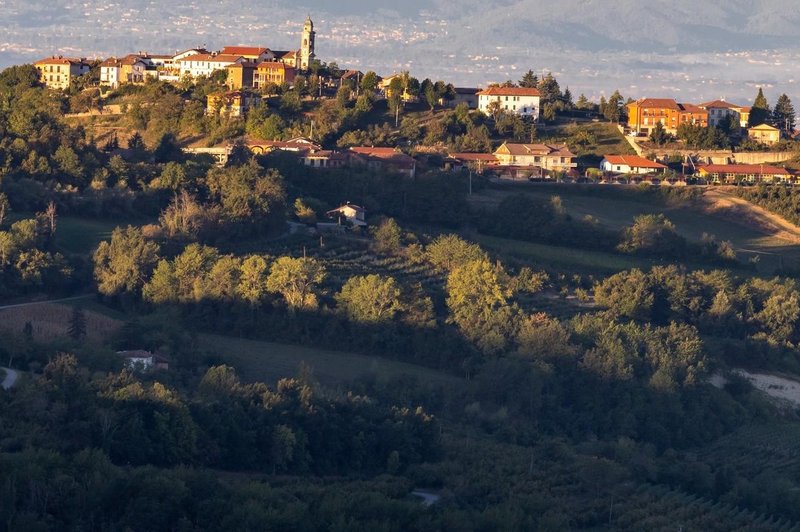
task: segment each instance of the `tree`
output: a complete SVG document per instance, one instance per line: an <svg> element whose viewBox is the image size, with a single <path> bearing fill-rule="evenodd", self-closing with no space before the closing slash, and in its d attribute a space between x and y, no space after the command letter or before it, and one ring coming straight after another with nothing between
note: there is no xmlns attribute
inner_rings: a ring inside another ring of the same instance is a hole
<svg viewBox="0 0 800 532"><path fill-rule="evenodd" d="M471 243L454 234L440 235L426 247L426 257L433 266L443 271L451 271L459 266L471 261L480 260L488 260L488 256L477 244Z"/></svg>
<svg viewBox="0 0 800 532"><path fill-rule="evenodd" d="M671 256L680 255L686 250L686 240L678 234L674 224L662 214L643 214L635 217L633 225L626 228L622 241L618 246L619 250L626 253L662 254Z"/></svg>
<svg viewBox="0 0 800 532"><path fill-rule="evenodd" d="M361 79L361 90L366 93L370 93L375 91L378 85L378 81L377 74L372 71L367 71Z"/></svg>
<svg viewBox="0 0 800 532"><path fill-rule="evenodd" d="M87 325L85 313L82 308L75 306L73 309L69 323L68 332L69 337L76 341L79 341L85 338L87 331Z"/></svg>
<svg viewBox="0 0 800 532"><path fill-rule="evenodd" d="M554 360L569 361L577 355L577 348L571 343L569 333L565 327L557 320L548 316L544 313L536 313L522 320L517 336L518 354L526 358L531 358L535 360Z"/></svg>
<svg viewBox="0 0 800 532"><path fill-rule="evenodd" d="M395 76L391 81L387 90L387 103L391 114L395 116L395 127L397 127L399 123L399 113L401 108L404 88L402 79L398 76Z"/></svg>
<svg viewBox="0 0 800 532"><path fill-rule="evenodd" d="M324 279L326 275L323 265L311 258L295 258L284 256L277 259L271 266L267 280L267 289L272 292L276 292L281 294L290 310L305 309L317 309L317 298L314 290Z"/></svg>
<svg viewBox="0 0 800 532"><path fill-rule="evenodd" d="M778 99L773 114L774 123L786 133L790 133L794 131L795 123L795 112L790 99L786 94L781 94Z"/></svg>
<svg viewBox="0 0 800 532"><path fill-rule="evenodd" d="M651 142L660 147L664 144L669 141L670 135L665 129L662 123L658 122L654 128L652 129L649 137Z"/></svg>
<svg viewBox="0 0 800 532"><path fill-rule="evenodd" d="M591 109L593 105L582 92L575 104L576 109L586 110Z"/></svg>
<svg viewBox="0 0 800 532"><path fill-rule="evenodd" d="M547 73L538 83L538 89L541 95L541 104L543 108L548 104L555 104L561 100L562 94L558 83L556 79L551 73Z"/></svg>
<svg viewBox="0 0 800 532"><path fill-rule="evenodd" d="M505 273L486 259L479 259L462 263L450 272L447 279L447 305L450 311L451 321L457 325L465 337L471 341L485 354L495 354L501 351L508 345L509 339L514 337L514 331L516 327L516 310L508 304L508 291L501 280Z"/></svg>
<svg viewBox="0 0 800 532"><path fill-rule="evenodd" d="M125 229L117 228L112 232L111 241L101 242L94 255L94 271L95 277L98 282L98 291L105 295L116 295L124 291L137 294L144 284L158 260L159 246L155 243L145 239L140 228L129 226Z"/></svg>
<svg viewBox="0 0 800 532"><path fill-rule="evenodd" d="M242 262L236 292L242 299L246 301L252 306L257 306L270 289L267 278L268 267L264 258L258 255L254 255L247 258Z"/></svg>
<svg viewBox="0 0 800 532"><path fill-rule="evenodd" d="M2 227L5 222L6 217L10 211L10 206L7 195L4 193L0 192L0 227Z"/></svg>
<svg viewBox="0 0 800 532"><path fill-rule="evenodd" d="M532 70L528 70L523 76L521 80L519 80L519 86L525 88L537 88L539 81L537 76Z"/></svg>
<svg viewBox="0 0 800 532"><path fill-rule="evenodd" d="M607 102L603 113L605 118L612 122L619 122L621 118L621 108L623 99L619 92L620 91L615 91Z"/></svg>
<svg viewBox="0 0 800 532"><path fill-rule="evenodd" d="M766 98L763 93L762 88L759 88L758 92L750 111L748 123L748 127L752 127L766 123L770 116L770 108Z"/></svg>
<svg viewBox="0 0 800 532"><path fill-rule="evenodd" d="M357 322L370 323L390 322L401 309L401 289L394 278L371 274L366 276L355 276L348 279L336 297L338 307L343 310L350 319Z"/></svg>
<svg viewBox="0 0 800 532"><path fill-rule="evenodd" d="M381 223L374 232L375 243L375 247L378 252L390 254L399 250L402 245L402 231L400 227L393 218L388 218Z"/></svg>

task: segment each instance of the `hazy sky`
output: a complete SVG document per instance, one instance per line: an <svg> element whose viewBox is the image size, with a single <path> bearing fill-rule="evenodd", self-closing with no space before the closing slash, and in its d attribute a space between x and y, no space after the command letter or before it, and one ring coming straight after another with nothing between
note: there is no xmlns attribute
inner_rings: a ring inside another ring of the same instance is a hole
<svg viewBox="0 0 800 532"><path fill-rule="evenodd" d="M484 85L492 81L518 80L526 70L553 71L563 86L569 85L573 93L597 98L618 88L626 97L662 96L695 103L720 97L742 102L751 101L760 85L772 102L781 92L800 97L794 73L800 66L800 47L795 36L800 16L796 0L464 0L377 0L221 1L135 0L122 3L62 0L0 0L0 66L34 60L55 53L99 57L143 50L162 53L204 44L216 50L227 44L253 44L278 49L298 48L302 22L309 12L316 23L319 59L385 74L407 68L414 76L441 78L459 85Z"/></svg>

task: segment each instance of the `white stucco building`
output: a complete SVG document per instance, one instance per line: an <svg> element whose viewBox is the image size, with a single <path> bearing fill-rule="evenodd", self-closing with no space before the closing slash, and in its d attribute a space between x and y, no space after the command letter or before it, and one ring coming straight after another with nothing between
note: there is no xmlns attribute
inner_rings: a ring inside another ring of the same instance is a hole
<svg viewBox="0 0 800 532"><path fill-rule="evenodd" d="M497 86L490 87L477 93L478 99L478 109L489 116L497 106L492 103L497 102L500 110L510 112L521 116L532 117L537 121L540 114L540 92L534 88L510 87L501 87Z"/></svg>

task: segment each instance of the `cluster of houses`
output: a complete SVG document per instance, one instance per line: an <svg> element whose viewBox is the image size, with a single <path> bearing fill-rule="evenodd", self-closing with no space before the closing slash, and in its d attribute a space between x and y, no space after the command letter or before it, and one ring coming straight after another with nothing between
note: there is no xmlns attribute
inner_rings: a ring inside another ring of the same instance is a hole
<svg viewBox="0 0 800 532"><path fill-rule="evenodd" d="M767 124L761 124L748 128L751 107L736 105L720 99L696 105L687 103L681 103L669 98L643 98L627 104L628 118L627 127L634 134L649 135L659 123L667 133L675 135L682 124L698 125L702 127L719 126L726 122L736 124L742 129L746 129L748 137L762 144L769 146L776 144L782 139L780 130Z"/></svg>
<svg viewBox="0 0 800 532"><path fill-rule="evenodd" d="M172 82L209 76L219 70L228 70L229 82L233 88L251 87L258 88L272 82L279 84L293 80L296 73L307 71L315 59L315 32L313 22L309 16L304 23L300 49L291 51L277 51L262 47L238 46L226 46L221 51L211 52L203 48L193 48L173 54L152 54L145 52L133 53L120 58L111 57L100 63L100 84L113 88L129 83L142 83L151 79ZM91 63L86 59L53 56L33 63L41 74L41 82L48 87L55 89L66 89L79 77L90 71Z"/></svg>

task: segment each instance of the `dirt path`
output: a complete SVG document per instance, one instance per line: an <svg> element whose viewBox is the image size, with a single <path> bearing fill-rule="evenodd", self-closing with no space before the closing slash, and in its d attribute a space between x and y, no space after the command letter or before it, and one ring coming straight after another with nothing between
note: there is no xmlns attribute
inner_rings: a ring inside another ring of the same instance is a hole
<svg viewBox="0 0 800 532"><path fill-rule="evenodd" d="M770 236L781 239L793 244L800 244L800 227L779 216L721 189L709 188L704 193L702 199L705 212L728 219L735 223L746 226Z"/></svg>
<svg viewBox="0 0 800 532"><path fill-rule="evenodd" d="M740 368L738 369L733 369L732 373L739 375L749 381L752 386L768 396L777 404L781 406L790 405L795 408L800 406L800 382L791 378L765 373L753 373ZM727 381L721 374L713 374L709 380L712 385L718 388L723 388Z"/></svg>
<svg viewBox="0 0 800 532"><path fill-rule="evenodd" d="M38 305L50 303L59 303L67 301L71 301L90 298L95 296L92 294L87 294L83 295L70 297L52 300L46 300L26 302L6 305L0 306L0 310Z"/></svg>

